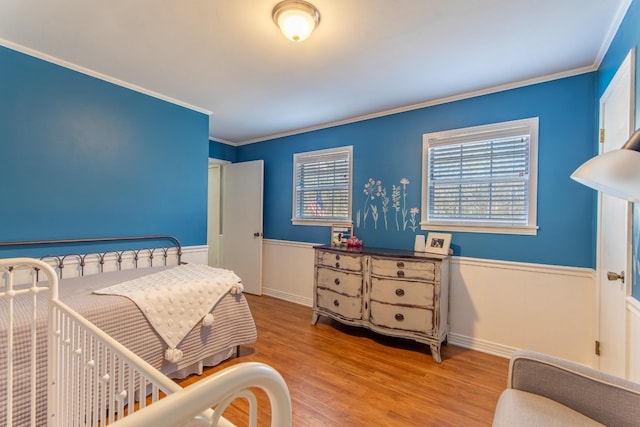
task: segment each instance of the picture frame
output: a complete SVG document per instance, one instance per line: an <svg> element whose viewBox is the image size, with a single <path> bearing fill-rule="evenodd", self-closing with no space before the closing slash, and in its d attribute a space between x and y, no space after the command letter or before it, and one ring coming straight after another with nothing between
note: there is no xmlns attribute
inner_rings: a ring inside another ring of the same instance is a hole
<svg viewBox="0 0 640 427"><path fill-rule="evenodd" d="M447 233L439 233L429 232L425 244L425 252L434 253L444 255L448 255L451 241L452 235Z"/></svg>
<svg viewBox="0 0 640 427"><path fill-rule="evenodd" d="M345 223L343 224L332 224L331 229L331 246L337 247L346 246L348 240L351 236L353 232L353 227L351 223Z"/></svg>

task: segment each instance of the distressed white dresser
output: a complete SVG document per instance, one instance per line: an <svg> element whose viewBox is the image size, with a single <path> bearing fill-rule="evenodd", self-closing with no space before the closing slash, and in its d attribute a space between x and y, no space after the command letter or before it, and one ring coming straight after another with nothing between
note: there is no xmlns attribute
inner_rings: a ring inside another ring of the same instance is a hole
<svg viewBox="0 0 640 427"><path fill-rule="evenodd" d="M440 349L448 334L449 257L410 251L370 248L337 248L329 246L315 246L315 280L312 324L316 324L320 315L326 316L346 324L364 327L385 335L407 338L429 345L433 359L441 363Z"/></svg>

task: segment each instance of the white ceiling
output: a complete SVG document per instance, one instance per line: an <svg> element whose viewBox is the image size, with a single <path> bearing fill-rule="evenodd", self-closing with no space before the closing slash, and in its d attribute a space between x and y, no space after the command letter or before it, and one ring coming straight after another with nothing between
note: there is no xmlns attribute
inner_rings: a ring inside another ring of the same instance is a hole
<svg viewBox="0 0 640 427"><path fill-rule="evenodd" d="M277 0L0 0L0 44L40 54L85 71L211 113L210 136L220 141L243 143L376 114L499 87L508 87L522 82L594 70L599 64L631 0L310 0L321 12L321 24L308 40L298 44L285 40L270 18Z"/></svg>

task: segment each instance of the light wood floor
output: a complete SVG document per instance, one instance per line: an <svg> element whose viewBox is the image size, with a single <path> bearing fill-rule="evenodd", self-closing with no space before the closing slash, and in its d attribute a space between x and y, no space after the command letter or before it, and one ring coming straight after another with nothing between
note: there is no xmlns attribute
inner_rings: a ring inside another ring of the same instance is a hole
<svg viewBox="0 0 640 427"><path fill-rule="evenodd" d="M310 324L312 312L310 308L265 296L246 295L258 329L258 340L254 345L242 347L240 356L208 370L202 375L207 375L234 364L249 361L259 361L270 365L279 371L287 383L291 395L293 411L293 425L306 427L323 426L490 426L498 397L506 385L508 360L448 344L442 348L442 364L436 364L429 353L428 346L407 340L385 337L360 328L347 327L322 316L316 327ZM226 418L239 425L247 425L247 404L239 399L225 413ZM270 410L266 396L258 390L257 395L260 403L259 426L270 426ZM202 377L193 376L179 382L185 387Z"/></svg>

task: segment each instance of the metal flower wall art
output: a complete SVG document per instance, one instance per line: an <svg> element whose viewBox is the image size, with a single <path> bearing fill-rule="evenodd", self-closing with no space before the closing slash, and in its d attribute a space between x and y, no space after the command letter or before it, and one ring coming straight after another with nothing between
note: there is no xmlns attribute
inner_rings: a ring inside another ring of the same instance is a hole
<svg viewBox="0 0 640 427"><path fill-rule="evenodd" d="M399 185L392 184L390 197L381 180L376 180L370 177L368 182L364 184L363 192L364 196L363 208L356 211L356 227L365 229L368 224L377 230L379 223L384 225L385 230L405 231L409 229L415 232L419 225L419 218L416 217L419 212L419 207L407 208L407 187L410 182L407 178L403 178L399 181Z"/></svg>

